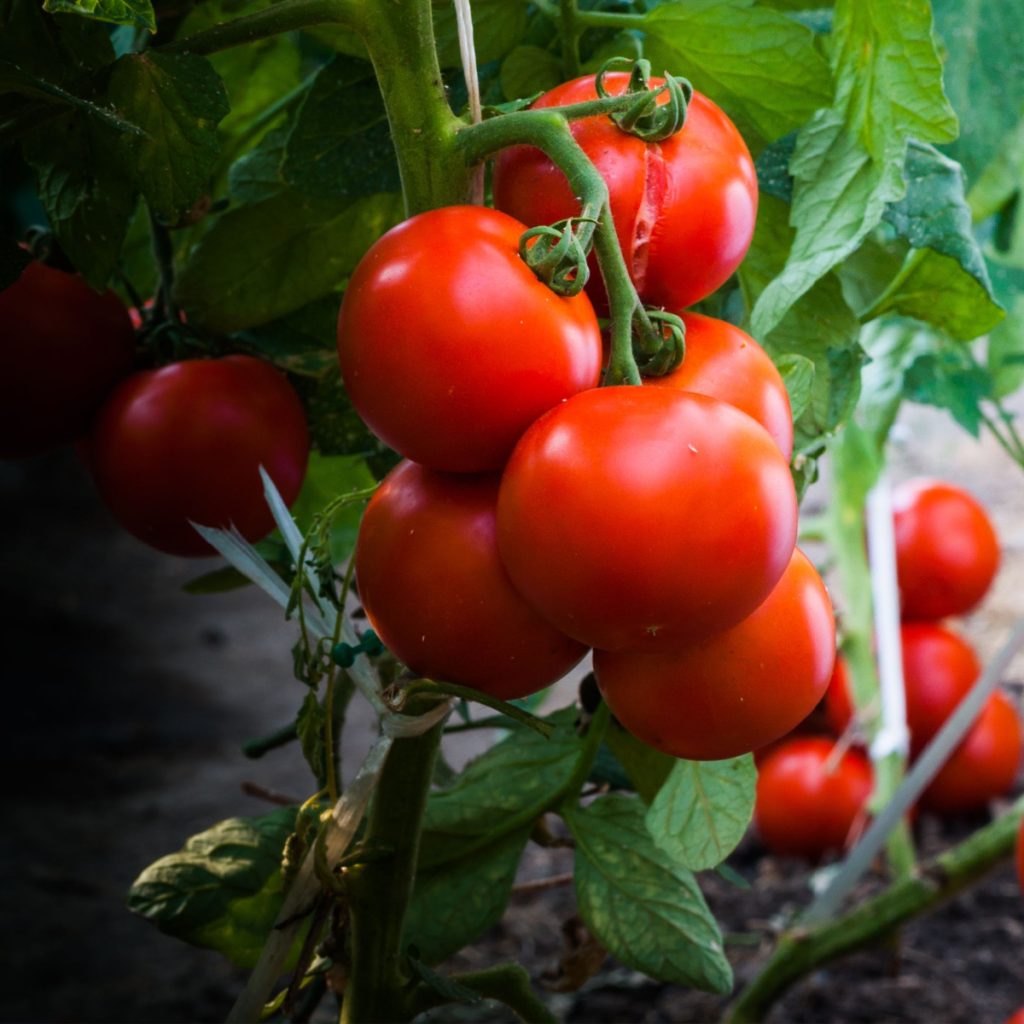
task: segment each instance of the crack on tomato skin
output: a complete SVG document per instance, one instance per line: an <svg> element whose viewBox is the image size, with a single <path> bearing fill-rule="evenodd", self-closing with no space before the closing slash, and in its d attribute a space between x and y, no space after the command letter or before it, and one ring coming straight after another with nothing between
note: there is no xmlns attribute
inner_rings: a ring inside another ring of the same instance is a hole
<svg viewBox="0 0 1024 1024"><path fill-rule="evenodd" d="M644 146L643 169L643 186L641 198L633 224L629 247L629 266L637 292L643 294L649 262L651 240L663 207L668 187L668 171L662 148L659 144L649 143Z"/></svg>

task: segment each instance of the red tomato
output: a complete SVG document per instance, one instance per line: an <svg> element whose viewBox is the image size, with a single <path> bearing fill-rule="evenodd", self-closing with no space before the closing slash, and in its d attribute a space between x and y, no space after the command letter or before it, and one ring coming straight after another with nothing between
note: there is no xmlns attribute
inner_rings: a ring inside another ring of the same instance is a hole
<svg viewBox="0 0 1024 1024"><path fill-rule="evenodd" d="M273 529L273 519L263 494L259 466L265 468L289 505L300 491L308 458L309 438L302 404L284 376L267 363L247 355L184 362L133 375L119 386L98 416L89 447L91 466L101 495L116 520L128 531L160 551L189 556L214 554L189 522L221 528L233 523L248 540L258 540Z"/></svg>
<svg viewBox="0 0 1024 1024"><path fill-rule="evenodd" d="M773 438L788 461L792 453L793 439L793 422L788 394L781 376L765 350L743 330L727 322L695 313L682 313L686 334L685 359L681 365L668 375L646 379L645 384L671 387L707 395L737 407L760 423Z"/></svg>
<svg viewBox="0 0 1024 1024"><path fill-rule="evenodd" d="M943 626L929 623L904 623L901 627L901 640L907 722L911 740L911 755L916 757L939 730L969 691L980 674L980 667L973 649L959 636ZM826 696L826 709L831 727L839 734L844 731L852 715L847 669L841 659L837 659L837 668Z"/></svg>
<svg viewBox="0 0 1024 1024"><path fill-rule="evenodd" d="M598 384L603 350L596 318L587 296L561 298L539 281L518 255L518 242L526 226L495 210L469 206L441 208L416 216L390 231L372 246L353 274L338 316L338 346L342 376L353 405L378 437L404 455L433 469L470 472L500 469L521 434L537 417L567 397Z"/></svg>
<svg viewBox="0 0 1024 1024"><path fill-rule="evenodd" d="M797 549L780 582L755 612L732 628L668 650L649 653L594 651L595 676L607 703L624 727L644 743L676 757L698 760L716 760L737 756L768 744L798 725L821 699L831 673L835 651L835 628L831 604L823 582L807 558Z"/></svg>
<svg viewBox="0 0 1024 1024"><path fill-rule="evenodd" d="M402 661L421 676L468 686L504 699L526 696L556 681L583 657L587 649L551 627L514 592L497 552L495 512L498 488L497 475L463 476L437 473L405 460L389 474L371 500L362 520L356 551L356 579L366 612L385 645Z"/></svg>
<svg viewBox="0 0 1024 1024"><path fill-rule="evenodd" d="M922 806L940 813L958 813L985 807L991 799L1008 791L1014 784L1020 759L1022 746L1021 724L1014 706L1003 692L995 692L986 704L978 720L923 793Z"/></svg>
<svg viewBox="0 0 1024 1024"><path fill-rule="evenodd" d="M851 840L855 827L861 819L873 790L873 775L870 763L860 751L850 749L836 759L834 770L825 772L833 759L834 741L826 738L798 738L779 746L761 765L758 778L754 823L765 845L775 854L801 856L816 860L829 851L842 851Z"/></svg>
<svg viewBox="0 0 1024 1024"><path fill-rule="evenodd" d="M1009 1017L1005 1023L1006 1024L1024 1024L1024 1006Z"/></svg>
<svg viewBox="0 0 1024 1024"><path fill-rule="evenodd" d="M134 337L131 322L124 306L113 292L96 293L79 277L35 262L27 266L15 283L0 293L0 340L4 368L0 378L0 459L32 456L74 441L87 431L94 416L114 385L132 369Z"/></svg>
<svg viewBox="0 0 1024 1024"><path fill-rule="evenodd" d="M743 259L753 236L757 207L757 179L750 153L733 123L710 99L695 91L682 130L655 145L623 132L606 115L572 121L571 130L578 144L595 164L609 187L612 216L626 262L641 298L647 303L678 310L694 304L724 283ZM580 214L580 205L562 173L548 157L535 148L519 146L501 151L494 168L494 205L532 226L546 224ZM537 100L534 109L597 99L593 74L560 85ZM603 283L593 263L588 290L600 313L608 308ZM609 94L623 93L630 75L617 72L604 77ZM664 83L656 77L651 85Z"/></svg>
<svg viewBox="0 0 1024 1024"><path fill-rule="evenodd" d="M903 618L913 620L934 620L967 612L977 605L989 589L998 568L1000 554L997 536L985 511L971 495L953 485L930 479L915 479L902 484L893 493L897 569L901 591Z"/></svg>
<svg viewBox="0 0 1024 1024"><path fill-rule="evenodd" d="M499 544L503 561L516 588L553 625L581 642L610 650L653 649L729 627L752 612L767 597L789 563L795 544L796 500L788 465L767 433L749 417L710 397L663 388L618 386L591 390L569 399L536 422L518 444L503 475L498 507Z"/></svg>

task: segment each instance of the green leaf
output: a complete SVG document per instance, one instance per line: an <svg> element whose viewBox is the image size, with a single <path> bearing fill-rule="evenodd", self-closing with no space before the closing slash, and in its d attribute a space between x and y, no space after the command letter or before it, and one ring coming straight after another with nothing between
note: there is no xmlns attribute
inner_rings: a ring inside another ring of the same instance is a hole
<svg viewBox="0 0 1024 1024"><path fill-rule="evenodd" d="M904 387L906 397L911 400L945 409L951 413L957 422L975 438L979 437L982 420L981 402L991 395L992 383L988 373L963 353L949 349L919 355L905 372Z"/></svg>
<svg viewBox="0 0 1024 1024"><path fill-rule="evenodd" d="M327 456L312 450L302 489L290 511L304 533L311 527L314 518L334 499L373 485L375 481L363 457L354 455ZM331 535L331 555L335 564L340 564L352 553L365 501L350 503L334 517Z"/></svg>
<svg viewBox="0 0 1024 1024"><path fill-rule="evenodd" d="M721 935L692 874L655 846L644 824L645 805L640 799L608 794L584 808L574 808L565 816L576 842L575 875L577 899L582 919L598 941L623 963L655 979L723 994L732 990L732 970L724 954Z"/></svg>
<svg viewBox="0 0 1024 1024"><path fill-rule="evenodd" d="M968 340L987 332L1003 318L1004 312L995 301L982 253L974 237L971 214L965 197L963 175L960 166L931 147L911 141L906 158L907 193L903 199L889 206L882 219L913 247L895 281L890 284L883 301L874 307L873 313L895 312L933 323L958 340Z"/></svg>
<svg viewBox="0 0 1024 1024"><path fill-rule="evenodd" d="M748 140L770 142L803 124L817 108L829 106L832 96L828 64L816 45L814 32L783 14L754 4L753 0L690 0L686 3L662 3L652 9L644 20L645 52L655 71L682 75L726 110Z"/></svg>
<svg viewBox="0 0 1024 1024"><path fill-rule="evenodd" d="M246 153L233 163L229 172L229 190L232 198L248 204L255 204L274 197L287 190L282 171L282 166L291 125L272 130L263 138L258 146Z"/></svg>
<svg viewBox="0 0 1024 1024"><path fill-rule="evenodd" d="M74 86L84 73L103 67L115 58L107 29L99 23L79 18L55 17L45 14L38 0L0 0L0 57L15 65L24 72L66 87Z"/></svg>
<svg viewBox="0 0 1024 1024"><path fill-rule="evenodd" d="M72 13L96 20L121 25L127 25L148 30L152 32L156 32L156 17L150 0L44 0L43 10L53 13Z"/></svg>
<svg viewBox="0 0 1024 1024"><path fill-rule="evenodd" d="M1015 1L991 3L965 3L961 0L936 0L932 3L936 28L944 43L944 83L949 98L961 118L961 135L946 148L950 155L963 165L969 181L973 182L997 155L1005 139L1013 130L1024 111L1024 62L1020 59L1024 49L1024 8Z"/></svg>
<svg viewBox="0 0 1024 1024"><path fill-rule="evenodd" d="M385 108L371 64L340 55L319 72L298 113L285 149L282 174L286 182L311 196L340 199L367 196L377 193L399 191L400 181Z"/></svg>
<svg viewBox="0 0 1024 1024"><path fill-rule="evenodd" d="M813 387L816 374L814 361L805 356L788 352L777 359L776 364L787 390L789 396L792 414L794 421L798 420L810 404L813 394Z"/></svg>
<svg viewBox="0 0 1024 1024"><path fill-rule="evenodd" d="M784 271L761 293L751 319L756 337L772 332L795 302L832 269L854 252L881 219L887 205L902 198L906 189L902 170L909 137L935 142L950 141L957 131L956 119L942 91L941 69L932 38L929 6L918 2L894 4L889 0L837 0L831 50L837 92L833 108L819 111L801 131L790 166L795 183L791 222L797 230Z"/></svg>
<svg viewBox="0 0 1024 1024"><path fill-rule="evenodd" d="M39 196L51 225L65 253L90 285L98 289L105 288L115 268L138 196L116 155L118 140L124 138L82 112L73 111L46 122L24 139L23 156L36 172Z"/></svg>
<svg viewBox="0 0 1024 1024"><path fill-rule="evenodd" d="M108 94L121 116L145 129L146 138L120 137L119 150L137 185L155 212L163 219L173 223L197 201L208 186L209 177L219 153L218 123L230 110L224 85L206 58L189 54L164 54L151 51L122 57L113 65Z"/></svg>
<svg viewBox="0 0 1024 1024"><path fill-rule="evenodd" d="M191 320L215 332L228 333L259 325L284 316L335 290L352 270L370 244L401 217L401 197L386 194L349 202L314 199L290 190L265 201L226 212L204 236L181 271L177 284L178 297Z"/></svg>
<svg viewBox="0 0 1024 1024"><path fill-rule="evenodd" d="M463 858L447 861L433 869L418 871L405 925L404 945L415 945L425 963L436 964L473 942L501 919L509 898L520 859L529 835L529 828L520 828Z"/></svg>
<svg viewBox="0 0 1024 1024"><path fill-rule="evenodd" d="M669 775L676 759L643 743L616 723L612 722L606 734L605 742L618 759L640 797L648 804L652 801Z"/></svg>
<svg viewBox="0 0 1024 1024"><path fill-rule="evenodd" d="M968 198L974 220L982 221L999 212L1020 192L1024 181L1024 116L1002 141L995 156L973 182Z"/></svg>
<svg viewBox="0 0 1024 1024"><path fill-rule="evenodd" d="M419 862L421 869L429 869L464 856L508 834L529 826L550 804L554 796L571 778L579 753L580 741L573 727L576 711L570 707L546 718L557 727L550 739L524 727L514 727L508 737L468 764L451 787L431 793L426 810Z"/></svg>
<svg viewBox="0 0 1024 1024"><path fill-rule="evenodd" d="M992 387L995 397L1002 398L1012 393L1024 383L1024 271L1017 271L1020 282L1006 319L988 337L987 364L992 380Z"/></svg>
<svg viewBox="0 0 1024 1024"><path fill-rule="evenodd" d="M655 844L677 863L693 871L715 867L729 855L745 834L753 815L757 774L752 754L727 760L706 762L678 761L651 804L646 816L646 824Z"/></svg>
<svg viewBox="0 0 1024 1024"><path fill-rule="evenodd" d="M142 872L129 890L128 907L167 933L190 944L219 951L239 967L253 967L278 914L283 895L281 860L284 843L295 828L296 808L283 808L256 818L230 818L189 839L181 851L161 858Z"/></svg>
<svg viewBox="0 0 1024 1024"><path fill-rule="evenodd" d="M287 371L301 376L319 378L338 369L336 341L338 313L341 299L339 295L333 293L324 296L279 319L250 329L239 336L248 349Z"/></svg>
<svg viewBox="0 0 1024 1024"><path fill-rule="evenodd" d="M251 581L239 571L230 566L227 566L205 573L187 582L182 588L184 592L194 595L220 594L243 588L251 585Z"/></svg>
<svg viewBox="0 0 1024 1024"><path fill-rule="evenodd" d="M527 20L526 5L508 0L472 0L472 16L474 31L474 45L478 66L503 57L517 44L525 32ZM454 5L450 0L433 0L435 34L440 66L444 68L461 68L461 61L458 40L458 31Z"/></svg>
<svg viewBox="0 0 1024 1024"><path fill-rule="evenodd" d="M322 783L326 778L326 753L324 741L324 734L326 722L326 713L314 690L309 690L300 706L296 719L296 728L305 760L318 781Z"/></svg>
<svg viewBox="0 0 1024 1024"><path fill-rule="evenodd" d="M506 99L510 101L548 91L563 81L561 60L554 54L538 46L530 45L521 45L512 50L502 62L500 74L501 89Z"/></svg>

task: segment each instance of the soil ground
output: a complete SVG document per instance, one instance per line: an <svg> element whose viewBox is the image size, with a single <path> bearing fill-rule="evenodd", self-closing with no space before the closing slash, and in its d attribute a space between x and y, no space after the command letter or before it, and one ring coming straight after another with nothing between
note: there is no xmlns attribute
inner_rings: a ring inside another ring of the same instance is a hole
<svg viewBox="0 0 1024 1024"><path fill-rule="evenodd" d="M308 773L296 749L283 748L254 763L239 753L244 739L268 733L290 720L302 694L289 669L293 628L262 595L251 589L213 597L189 597L180 587L197 573L195 564L160 556L119 531L98 503L83 469L69 453L18 464L0 463L0 583L7 711L0 761L5 823L0 836L2 974L0 1016L3 1021L221 1021L245 978L217 955L169 939L124 909L124 893L140 869L218 819L264 811L267 805L241 791L244 782L300 797L307 795ZM998 1024L1024 1002L1024 902L1009 865L945 908L907 928L900 946L847 957L801 982L775 1008L770 1020L844 1023L885 1021ZM648 981L610 961L578 993L556 992L564 923L572 914L571 887L514 897L503 923L460 959L460 966L480 966L513 956L526 963L559 1017L569 1021L713 1021L723 1008L719 999ZM1006 554L996 587L983 608L962 626L986 658L992 655L1024 608L1024 476L990 443L975 444L937 413L916 409L903 426L911 440L894 457L894 479L924 471L965 485L991 508ZM751 976L777 929L808 900L810 871L801 863L768 857L750 836L729 861L754 887L740 890L712 874L702 879L709 902L722 923L739 982ZM918 839L925 854L967 835L978 822L921 820ZM522 878L546 877L570 870L570 852L530 848ZM357 764L371 737L372 721L357 707L346 732L345 763ZM477 1007L435 1019L508 1019ZM473 754L477 736L449 753L458 762ZM326 1002L316 1019L332 1019Z"/></svg>

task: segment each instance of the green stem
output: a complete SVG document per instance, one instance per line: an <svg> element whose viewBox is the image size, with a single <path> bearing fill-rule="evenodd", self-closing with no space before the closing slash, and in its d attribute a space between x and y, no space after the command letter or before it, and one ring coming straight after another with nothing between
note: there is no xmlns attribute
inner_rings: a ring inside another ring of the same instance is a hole
<svg viewBox="0 0 1024 1024"><path fill-rule="evenodd" d="M559 16L561 27L563 66L566 78L571 79L581 75L581 65L579 49L580 28L578 19L579 13L577 0L561 0Z"/></svg>
<svg viewBox="0 0 1024 1024"><path fill-rule="evenodd" d="M272 750L280 748L297 739L297 724L293 722L268 735L247 741L243 744L242 751L247 758L254 759L259 759Z"/></svg>
<svg viewBox="0 0 1024 1024"><path fill-rule="evenodd" d="M574 195L581 197L584 216L596 219L593 242L609 299L612 321L612 352L606 383L641 384L641 379L632 349L632 325L634 316L642 307L624 260L612 219L607 186L599 172L576 142L567 120L615 110L622 97L611 100L600 100L558 108L518 111L461 130L456 140L467 162L473 164L508 146L526 144L538 147L563 171Z"/></svg>
<svg viewBox="0 0 1024 1024"><path fill-rule="evenodd" d="M763 1020L772 1004L795 982L821 966L859 949L874 945L912 918L928 912L970 886L1011 854L1024 807L1022 798L1008 814L977 832L960 844L927 863L919 874L896 881L877 896L862 903L847 914L810 928L795 928L782 938L769 961L732 1007L726 1018L726 1024L748 1024Z"/></svg>
<svg viewBox="0 0 1024 1024"><path fill-rule="evenodd" d="M405 962L402 939L408 905L412 894L423 817L444 722L440 722L421 736L395 740L384 765L361 843L387 852L379 858L355 866L346 872L349 896L351 971L342 1006L341 1024L371 1024L409 1020L409 987L411 980ZM428 711L437 703L428 697L410 701L405 713L415 715Z"/></svg>
<svg viewBox="0 0 1024 1024"><path fill-rule="evenodd" d="M505 963L473 972L453 975L447 980L481 998L499 1001L513 1010L521 1020L530 1024L554 1024L555 1018L541 999L533 992L528 973L521 965L513 963ZM418 987L413 997L413 1009L417 1015L430 1009L456 1001L425 984Z"/></svg>
<svg viewBox="0 0 1024 1024"><path fill-rule="evenodd" d="M489 707L547 737L552 734L553 728L549 723L512 704L471 688L449 683L442 683L429 680L417 680L409 686L407 692L411 695L429 693L441 696L453 696ZM508 728L507 722L503 727Z"/></svg>
<svg viewBox="0 0 1024 1024"><path fill-rule="evenodd" d="M287 32L303 29L323 24L341 24L358 31L362 17L364 0L284 0L262 10L216 26L183 39L175 40L157 48L161 52L207 55Z"/></svg>

